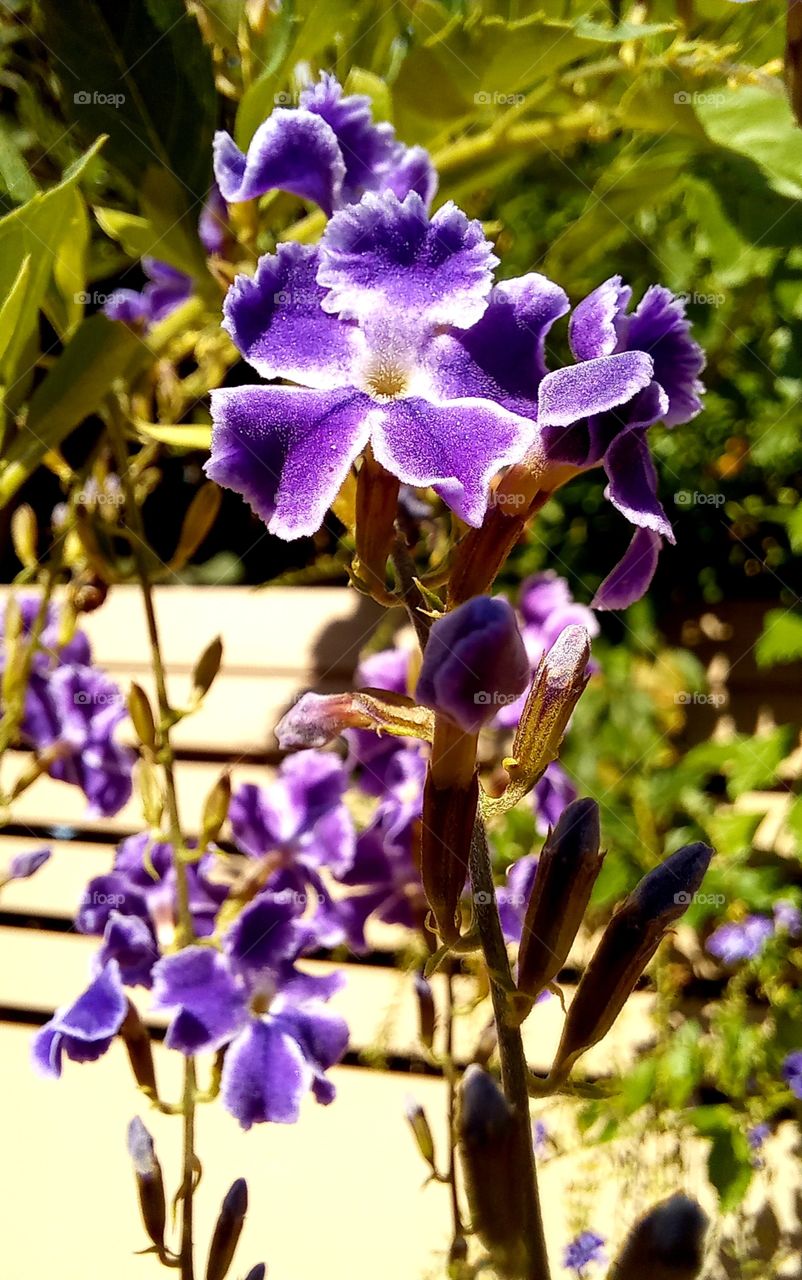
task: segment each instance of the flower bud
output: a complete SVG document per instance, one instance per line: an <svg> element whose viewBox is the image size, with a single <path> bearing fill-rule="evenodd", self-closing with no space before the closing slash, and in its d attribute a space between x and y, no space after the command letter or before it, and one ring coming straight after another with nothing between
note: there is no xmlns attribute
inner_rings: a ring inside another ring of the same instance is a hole
<svg viewBox="0 0 802 1280"><path fill-rule="evenodd" d="M244 1280L265 1280L267 1272L266 1265L263 1263L259 1263L250 1270Z"/></svg>
<svg viewBox="0 0 802 1280"><path fill-rule="evenodd" d="M467 1069L460 1083L458 1093L457 1134L473 1228L489 1253L495 1269L503 1276L518 1276L523 1261L525 1220L522 1176L517 1168L516 1153L518 1149L514 1112L493 1076L473 1063Z"/></svg>
<svg viewBox="0 0 802 1280"><path fill-rule="evenodd" d="M565 1076L579 1056L607 1034L671 924L683 914L701 884L714 851L700 842L680 849L647 874L613 915L581 980L567 1015L552 1074Z"/></svg>
<svg viewBox="0 0 802 1280"><path fill-rule="evenodd" d="M155 750L156 744L156 730L154 718L148 697L139 684L132 682L128 698L128 711L139 741L151 751Z"/></svg>
<svg viewBox="0 0 802 1280"><path fill-rule="evenodd" d="M589 678L590 638L584 627L573 624L564 629L542 659L535 674L514 739L511 757L503 761L510 780L507 789L497 801L490 801L487 812L505 812L516 805L535 785L551 762L556 759L568 722Z"/></svg>
<svg viewBox="0 0 802 1280"><path fill-rule="evenodd" d="M211 687L220 669L223 653L222 639L218 635L206 648L196 663L192 675L192 702L196 704L201 701Z"/></svg>
<svg viewBox="0 0 802 1280"><path fill-rule="evenodd" d="M386 565L395 535L394 528L400 483L397 478L389 473L374 459L369 447L363 455L356 486L355 532L356 554L353 574L372 591L383 593L386 589Z"/></svg>
<svg viewBox="0 0 802 1280"><path fill-rule="evenodd" d="M425 1162L435 1171L435 1160L434 1141L427 1117L422 1107L413 1097L406 1102L405 1113L417 1146Z"/></svg>
<svg viewBox="0 0 802 1280"><path fill-rule="evenodd" d="M155 1070L150 1037L138 1011L129 999L127 1013L120 1029L120 1035L125 1045L132 1071L137 1084L151 1098L157 1097Z"/></svg>
<svg viewBox="0 0 802 1280"><path fill-rule="evenodd" d="M34 510L28 503L20 505L14 512L11 518L11 534L13 546L20 563L27 568L35 568L38 562L38 531L37 520Z"/></svg>
<svg viewBox="0 0 802 1280"><path fill-rule="evenodd" d="M233 1183L223 1201L212 1239L206 1271L206 1280L223 1280L229 1270L243 1227L248 1205L247 1183L241 1177Z"/></svg>
<svg viewBox="0 0 802 1280"><path fill-rule="evenodd" d="M431 985L421 973L416 973L414 977L414 985L418 1009L419 1029L419 1038L426 1048L431 1050L433 1046L436 1021L436 1014L434 997Z"/></svg>
<svg viewBox="0 0 802 1280"><path fill-rule="evenodd" d="M424 787L421 845L421 877L425 895L443 943L455 943L460 935L460 902L467 874L468 859L476 816L478 793L478 778L474 773L467 786L439 789L429 772Z"/></svg>
<svg viewBox="0 0 802 1280"><path fill-rule="evenodd" d="M219 511L222 499L221 489L211 481L204 484L194 495L184 518L176 550L169 564L169 568L174 572L180 571L196 552L210 532Z"/></svg>
<svg viewBox="0 0 802 1280"><path fill-rule="evenodd" d="M302 748L321 748L348 729L366 729L395 736L413 737L431 741L433 732L433 714L427 709L419 706L403 695L372 689L325 695L309 692L303 694L277 724L275 733L282 751Z"/></svg>
<svg viewBox="0 0 802 1280"><path fill-rule="evenodd" d="M609 1280L675 1280L692 1280L700 1274L703 1263L705 1236L708 1224L707 1218L697 1202L682 1194L675 1194L649 1211L633 1228L621 1254L612 1267Z"/></svg>
<svg viewBox="0 0 802 1280"><path fill-rule="evenodd" d="M200 848L204 847L218 838L227 817L231 795L231 782L230 773L225 769L214 785L205 800L202 818Z"/></svg>
<svg viewBox="0 0 802 1280"><path fill-rule="evenodd" d="M594 884L601 869L604 853L600 851L599 807L592 799L580 799L567 806L545 844L540 856L534 883L525 914L518 957L518 988L534 999L555 978L564 965L584 916Z"/></svg>
<svg viewBox="0 0 802 1280"><path fill-rule="evenodd" d="M164 1248L164 1236L166 1224L166 1204L162 1170L156 1154L152 1138L140 1118L135 1116L129 1124L127 1142L129 1154L133 1162L142 1217L147 1234L161 1252Z"/></svg>
<svg viewBox="0 0 802 1280"><path fill-rule="evenodd" d="M497 714L499 706L516 700L527 686L530 676L529 663L513 609L505 599L478 596L438 619L432 626L424 653L416 691L417 701L446 717L466 733L475 734Z"/></svg>
<svg viewBox="0 0 802 1280"><path fill-rule="evenodd" d="M51 848L44 847L39 849L20 853L14 856L5 872L0 872L0 887L17 880L29 879L39 871L49 860L51 856Z"/></svg>
<svg viewBox="0 0 802 1280"><path fill-rule="evenodd" d="M141 758L135 762L133 773L134 780L146 822L152 830L158 830L164 810L164 797L158 772L150 760Z"/></svg>

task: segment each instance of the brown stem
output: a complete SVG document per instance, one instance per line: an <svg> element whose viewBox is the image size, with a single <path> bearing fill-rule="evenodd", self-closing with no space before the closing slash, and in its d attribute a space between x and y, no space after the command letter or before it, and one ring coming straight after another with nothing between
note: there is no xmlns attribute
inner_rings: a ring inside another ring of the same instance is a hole
<svg viewBox="0 0 802 1280"><path fill-rule="evenodd" d="M526 1261L521 1280L551 1280L541 1213L534 1156L528 1092L528 1071L520 1029L510 1024L507 1017L507 993L513 988L513 980L497 907L489 850L483 823L477 819L470 854L470 874L475 906L475 918L488 973L497 1032L502 1084L506 1097L514 1109L517 1125L518 1169L522 1184L520 1190L523 1197Z"/></svg>
<svg viewBox="0 0 802 1280"><path fill-rule="evenodd" d="M425 605L425 601L415 581L415 570L414 563L402 538L398 537L395 542L391 560L398 578L402 598L422 650L425 649L432 620L424 615L421 610Z"/></svg>

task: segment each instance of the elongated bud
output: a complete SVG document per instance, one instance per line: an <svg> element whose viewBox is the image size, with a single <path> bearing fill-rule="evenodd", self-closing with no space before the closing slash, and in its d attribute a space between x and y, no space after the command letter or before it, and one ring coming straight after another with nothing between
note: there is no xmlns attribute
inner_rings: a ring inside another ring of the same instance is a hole
<svg viewBox="0 0 802 1280"><path fill-rule="evenodd" d="M206 648L195 665L192 676L192 700L194 704L200 702L209 690L217 676L222 662L223 650L222 639L218 636Z"/></svg>
<svg viewBox="0 0 802 1280"><path fill-rule="evenodd" d="M435 1168L435 1153L433 1136L425 1113L421 1105L413 1098L409 1098L406 1103L405 1114L417 1146L424 1160L434 1172Z"/></svg>
<svg viewBox="0 0 802 1280"><path fill-rule="evenodd" d="M683 1194L678 1193L651 1209L633 1228L620 1256L614 1264L610 1273L610 1280L692 1280L700 1275L704 1259L704 1249L708 1220L698 1203Z"/></svg>
<svg viewBox="0 0 802 1280"><path fill-rule="evenodd" d="M473 1227L491 1257L494 1266L502 1276L519 1275L524 1251L523 1240L525 1221L522 1177L517 1168L516 1153L518 1148L514 1112L493 1076L474 1063L466 1071L460 1083L458 1094L457 1134Z"/></svg>
<svg viewBox="0 0 802 1280"><path fill-rule="evenodd" d="M14 512L11 518L11 531L12 541L16 554L22 565L28 568L35 568L38 562L38 528L36 516L32 507L27 504L22 504Z"/></svg>
<svg viewBox="0 0 802 1280"><path fill-rule="evenodd" d="M229 1270L243 1227L248 1205L247 1183L241 1178L235 1181L224 1198L211 1243L206 1272L206 1280L223 1280Z"/></svg>
<svg viewBox="0 0 802 1280"><path fill-rule="evenodd" d="M161 1252L164 1248L164 1238L166 1223L166 1203L162 1170L156 1154L152 1138L140 1118L136 1117L130 1123L128 1130L128 1151L133 1163L142 1218L148 1236Z"/></svg>
<svg viewBox="0 0 802 1280"><path fill-rule="evenodd" d="M263 1263L259 1263L250 1270L244 1280L265 1280L267 1272L266 1265Z"/></svg>
<svg viewBox="0 0 802 1280"><path fill-rule="evenodd" d="M137 736L142 745L152 751L156 749L156 728L153 714L148 697L140 685L134 682L131 686L128 698L128 710Z"/></svg>
<svg viewBox="0 0 802 1280"><path fill-rule="evenodd" d="M201 833L201 847L217 839L227 818L231 794L231 781L229 771L224 771L213 786L206 799L202 816Z"/></svg>
<svg viewBox="0 0 802 1280"><path fill-rule="evenodd" d="M169 566L174 572L183 568L199 547L210 532L219 511L222 499L221 490L211 481L204 484L193 497L184 519L177 547Z"/></svg>
<svg viewBox="0 0 802 1280"><path fill-rule="evenodd" d="M686 910L703 879L714 851L700 842L682 848L648 873L613 915L589 964L582 977L567 1016L553 1069L553 1075L565 1075L579 1056L607 1034L668 929Z"/></svg>
<svg viewBox="0 0 802 1280"><path fill-rule="evenodd" d="M354 576L372 591L384 592L386 588L386 565L395 535L394 527L400 482L373 459L371 449L364 452L356 484L355 523L356 556L353 567Z"/></svg>
<svg viewBox="0 0 802 1280"><path fill-rule="evenodd" d="M564 965L584 916L596 880L601 869L604 853L600 852L599 806L592 799L580 799L567 806L545 844L540 856L532 892L525 913L518 958L518 988L534 999L557 975Z"/></svg>
<svg viewBox="0 0 802 1280"><path fill-rule="evenodd" d="M127 1013L120 1029L120 1035L123 1040L137 1085L151 1097L157 1097L157 1089L151 1040L147 1030L135 1006L129 999Z"/></svg>
<svg viewBox="0 0 802 1280"><path fill-rule="evenodd" d="M134 780L141 803L143 814L148 825L151 829L156 830L160 825L164 809L164 797L158 773L151 761L141 758L134 765Z"/></svg>
<svg viewBox="0 0 802 1280"><path fill-rule="evenodd" d="M323 747L349 728L367 729L396 736L411 737L432 741L434 717L431 711L416 704L406 696L380 690L369 689L323 696L310 691L303 694L277 724L275 733L282 750Z"/></svg>
<svg viewBox="0 0 802 1280"><path fill-rule="evenodd" d="M584 627L574 624L565 628L542 659L534 677L514 739L511 757L503 761L510 779L507 789L499 799L488 803L488 811L504 812L513 807L535 786L549 764L556 759L568 722L589 678L590 638Z"/></svg>
<svg viewBox="0 0 802 1280"><path fill-rule="evenodd" d="M429 772L425 781L421 830L421 877L426 898L435 920L438 931L444 943L455 943L460 935L460 902L467 874L468 859L476 816L478 793L478 779L475 773L466 786L440 789Z"/></svg>
<svg viewBox="0 0 802 1280"><path fill-rule="evenodd" d="M436 1014L434 996L431 985L421 973L415 973L414 984L418 1009L419 1029L419 1036L422 1043L431 1050L433 1046L436 1021Z"/></svg>

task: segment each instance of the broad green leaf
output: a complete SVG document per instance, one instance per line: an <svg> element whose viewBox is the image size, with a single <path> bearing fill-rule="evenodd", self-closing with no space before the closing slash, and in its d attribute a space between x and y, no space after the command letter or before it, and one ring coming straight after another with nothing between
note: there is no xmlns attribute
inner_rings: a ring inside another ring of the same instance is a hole
<svg viewBox="0 0 802 1280"><path fill-rule="evenodd" d="M209 188L211 169L211 140L216 121L217 105L211 57L203 42L198 25L181 0L117 0L112 4L99 0L37 0L36 20L52 59L53 71L62 84L64 104L78 136L93 137L103 131L110 136L104 158L139 188L146 169L156 166L174 174L190 197L204 197Z"/></svg>
<svg viewBox="0 0 802 1280"><path fill-rule="evenodd" d="M24 258L18 274L5 298L0 306L0 377L5 377L5 355L13 335L17 328L20 314L24 304L29 281L31 259L29 255Z"/></svg>
<svg viewBox="0 0 802 1280"><path fill-rule="evenodd" d="M178 449L189 450L210 450L212 429L210 424L165 425L136 420L134 424L137 430L150 438Z"/></svg>
<svg viewBox="0 0 802 1280"><path fill-rule="evenodd" d="M727 1212L735 1208L743 1198L751 1181L753 1172L748 1145L744 1134L722 1129L713 1136L708 1156L708 1173L712 1184L717 1190L722 1211Z"/></svg>
<svg viewBox="0 0 802 1280"><path fill-rule="evenodd" d="M750 158L764 171L772 187L782 194L798 199L802 198L802 132L796 124L781 84L774 89L746 86L726 92L708 93L700 97L694 107L710 139L720 146Z"/></svg>
<svg viewBox="0 0 802 1280"><path fill-rule="evenodd" d="M9 342L6 353L6 367L11 369L30 336L47 289L62 240L69 233L71 216L74 211L74 192L81 175L102 144L101 138L65 176L60 184L35 196L24 205L0 219L0 297L7 297L17 277L23 260L30 256L30 270L22 304L17 319L17 327Z"/></svg>
<svg viewBox="0 0 802 1280"><path fill-rule="evenodd" d="M45 311L62 343L69 341L83 317L85 297L86 267L90 236L89 219L84 201L80 193L72 190L65 215L64 234L57 248L53 271L53 279L44 304Z"/></svg>
<svg viewBox="0 0 802 1280"><path fill-rule="evenodd" d="M802 614L783 610L769 610L765 616L763 630L755 649L756 660L759 667L765 668L798 661L802 659Z"/></svg>
<svg viewBox="0 0 802 1280"><path fill-rule="evenodd" d="M38 184L32 176L14 137L14 127L6 117L0 119L0 178L12 201L18 203L32 198L38 190Z"/></svg>
<svg viewBox="0 0 802 1280"><path fill-rule="evenodd" d="M35 392L31 400L26 423L10 446L0 467L0 506L4 506L38 466L48 451L59 446L73 428L97 410L114 381L125 374L138 354L144 350L141 340L126 326L97 315L84 321L69 344Z"/></svg>

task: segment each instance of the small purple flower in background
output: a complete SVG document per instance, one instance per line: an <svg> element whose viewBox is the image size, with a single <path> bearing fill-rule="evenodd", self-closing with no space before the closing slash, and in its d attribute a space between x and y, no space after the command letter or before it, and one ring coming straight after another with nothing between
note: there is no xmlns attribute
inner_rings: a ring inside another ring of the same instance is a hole
<svg viewBox="0 0 802 1280"><path fill-rule="evenodd" d="M766 1123L760 1123L750 1127L747 1131L747 1140L752 1156L751 1162L754 1168L758 1169L763 1167L765 1163L761 1155L762 1149L771 1132L770 1126Z"/></svg>
<svg viewBox="0 0 802 1280"><path fill-rule="evenodd" d="M324 1005L342 984L339 973L317 978L294 968L306 934L300 922L298 906L284 898L265 892L244 910L225 936L223 954L207 947L191 946L158 962L153 973L156 1007L173 1013L166 1044L187 1055L227 1046L222 1075L222 1102L245 1130L260 1122L294 1123L298 1118L302 1098L311 1090L317 1101L327 1105L334 1098L334 1087L324 1073L344 1056L349 1033L344 1020Z"/></svg>
<svg viewBox="0 0 802 1280"><path fill-rule="evenodd" d="M100 970L87 989L72 1005L62 1008L35 1036L33 1044L33 1061L44 1074L59 1078L61 1072L63 1055L78 1063L95 1061L107 1051L123 1022L127 1011L127 1000L123 990L117 965L112 962Z"/></svg>
<svg viewBox="0 0 802 1280"><path fill-rule="evenodd" d="M520 858L507 869L506 883L497 890L497 900L500 918L505 938L509 943L520 943L524 917L528 900L533 886L538 864L537 855L527 855Z"/></svg>
<svg viewBox="0 0 802 1280"><path fill-rule="evenodd" d="M214 142L214 165L218 188L229 203L253 199L273 190L282 190L316 203L328 214L360 199L364 193L388 190L401 199L414 190L428 207L437 188L437 177L427 152L419 146L407 147L398 140L390 123L373 123L371 99L363 95L345 95L335 77L322 72L318 82L301 91L297 107L278 107L256 131L244 155L227 132L217 132Z"/></svg>
<svg viewBox="0 0 802 1280"><path fill-rule="evenodd" d="M773 910L775 927L778 931L786 933L792 938L798 938L802 932L802 912L796 904L789 900L779 900L774 905Z"/></svg>
<svg viewBox="0 0 802 1280"><path fill-rule="evenodd" d="M49 860L51 856L51 850L46 847L21 853L14 856L5 872L0 872L0 887L17 880L29 879L39 871Z"/></svg>
<svg viewBox="0 0 802 1280"><path fill-rule="evenodd" d="M542 1161L546 1159L549 1153L550 1141L550 1136L548 1128L545 1122L541 1119L536 1119L533 1123L532 1129L533 1133L533 1147L536 1158Z"/></svg>
<svg viewBox="0 0 802 1280"><path fill-rule="evenodd" d="M189 298L192 294L193 284L191 277L174 267L151 257L144 257L141 262L142 269L149 281L141 291L123 288L114 291L103 306L103 313L111 320L119 321L134 327L141 327L146 330L163 319Z"/></svg>
<svg viewBox="0 0 802 1280"><path fill-rule="evenodd" d="M214 429L207 475L242 495L274 534L288 540L316 532L356 458L370 442L377 461L404 484L433 489L464 522L478 527L486 513L490 482L502 467L521 458L535 438L538 403L554 374L544 376L543 345L549 328L569 307L564 291L536 273L490 288L496 258L478 223L447 203L429 220L423 200L413 191L402 201L387 190L346 208L331 220L319 247L284 244L261 259L254 277L238 277L226 296L224 325L242 354L265 379L281 378L297 385L239 387L212 392ZM587 376L569 397L573 421L604 412L629 401L652 381L653 361L645 352L627 351L589 361Z"/></svg>
<svg viewBox="0 0 802 1280"><path fill-rule="evenodd" d="M583 1231L565 1247L563 1258L563 1267L567 1270L573 1271L577 1277L584 1277L587 1268L596 1265L601 1265L607 1260L604 1250L605 1238L591 1231Z"/></svg>
<svg viewBox="0 0 802 1280"><path fill-rule="evenodd" d="M223 255L231 236L228 218L228 205L215 182L212 187L203 205L198 222L198 230L199 238L208 255Z"/></svg>
<svg viewBox="0 0 802 1280"><path fill-rule="evenodd" d="M344 735L349 747L348 766L359 771L358 782L361 788L369 794L380 795L385 792L387 772L399 749L412 749L411 740L400 739L392 735L381 735L369 730L348 729ZM381 650L364 658L355 671L354 684L357 689L372 688L408 695L411 651L403 648Z"/></svg>
<svg viewBox="0 0 802 1280"><path fill-rule="evenodd" d="M774 932L774 922L766 916L750 915L742 921L723 924L707 939L706 950L727 965L759 957Z"/></svg>
<svg viewBox="0 0 802 1280"><path fill-rule="evenodd" d="M701 348L692 340L684 302L662 286L651 286L634 312L628 313L632 292L616 275L597 288L577 306L571 318L569 334L572 350L580 364L549 374L548 403L541 394L541 434L536 445L543 467L569 475L601 464L609 478L605 495L637 530L626 554L600 587L593 607L619 610L641 597L652 580L663 537L674 543L672 527L657 496L657 475L647 442L647 428L661 420L669 427L687 422L700 412L703 388L700 378L705 362ZM575 400L596 360L636 351L648 353L653 362L653 375L623 407L576 422Z"/></svg>
<svg viewBox="0 0 802 1280"><path fill-rule="evenodd" d="M787 1055L782 1066L782 1074L791 1091L797 1099L802 1100L802 1050L798 1050Z"/></svg>

